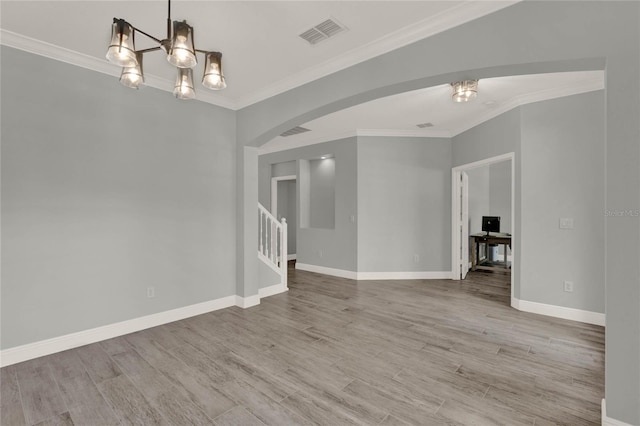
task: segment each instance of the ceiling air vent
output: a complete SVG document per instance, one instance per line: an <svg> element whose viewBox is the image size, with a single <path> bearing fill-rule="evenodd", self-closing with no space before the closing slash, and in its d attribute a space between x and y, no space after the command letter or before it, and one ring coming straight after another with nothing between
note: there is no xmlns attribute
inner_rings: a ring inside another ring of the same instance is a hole
<svg viewBox="0 0 640 426"><path fill-rule="evenodd" d="M427 128L435 126L432 124L434 123L428 122L427 123L423 123L415 125L419 128Z"/></svg>
<svg viewBox="0 0 640 426"><path fill-rule="evenodd" d="M348 29L333 19L330 18L315 26L299 35L302 39L306 40L309 44L314 45L335 35Z"/></svg>
<svg viewBox="0 0 640 426"><path fill-rule="evenodd" d="M286 137L303 133L310 131L311 130L300 126L298 126L286 131L279 136Z"/></svg>

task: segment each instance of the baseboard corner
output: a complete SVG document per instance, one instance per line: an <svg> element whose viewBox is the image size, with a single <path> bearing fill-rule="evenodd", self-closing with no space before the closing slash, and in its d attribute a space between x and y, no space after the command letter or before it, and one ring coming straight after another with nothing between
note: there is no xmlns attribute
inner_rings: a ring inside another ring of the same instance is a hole
<svg viewBox="0 0 640 426"><path fill-rule="evenodd" d="M323 274L328 275L355 280L357 279L357 272L333 268L321 266L302 263L296 261L295 269L299 270Z"/></svg>
<svg viewBox="0 0 640 426"><path fill-rule="evenodd" d="M288 287L286 285L282 284L276 284L271 286L262 288L259 289L259 296L262 300L262 298L271 296L279 294L288 291Z"/></svg>
<svg viewBox="0 0 640 426"><path fill-rule="evenodd" d="M402 271L398 272L357 272L357 280L418 280L416 279L425 280L436 280L451 279L452 275L452 271Z"/></svg>
<svg viewBox="0 0 640 426"><path fill-rule="evenodd" d="M260 304L260 296L259 294L255 294L250 296L244 297L236 295L235 298L236 298L235 305L241 308L246 309Z"/></svg>
<svg viewBox="0 0 640 426"><path fill-rule="evenodd" d="M524 300L513 297L511 299L511 306L520 311L538 314L558 318L596 325L605 327L606 322L606 318L604 313L601 313L566 307L535 302Z"/></svg>
<svg viewBox="0 0 640 426"><path fill-rule="evenodd" d="M601 404L601 414L602 418L601 422L602 426L632 426L632 425L615 419L609 418L607 415L605 398L603 398Z"/></svg>

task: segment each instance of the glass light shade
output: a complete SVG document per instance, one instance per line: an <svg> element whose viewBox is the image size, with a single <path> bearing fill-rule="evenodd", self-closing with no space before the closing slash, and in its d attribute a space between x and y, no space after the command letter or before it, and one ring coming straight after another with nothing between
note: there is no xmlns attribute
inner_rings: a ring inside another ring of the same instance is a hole
<svg viewBox="0 0 640 426"><path fill-rule="evenodd" d="M137 64L131 67L127 67L123 68L120 79L121 84L125 86L130 88L137 89L144 86L144 76L142 68L142 53L136 53Z"/></svg>
<svg viewBox="0 0 640 426"><path fill-rule="evenodd" d="M112 27L112 35L110 44L106 56L109 61L123 67L133 67L137 62L135 50L134 29L129 23L121 19L114 19Z"/></svg>
<svg viewBox="0 0 640 426"><path fill-rule="evenodd" d="M205 66L202 84L206 87L213 90L220 90L226 88L226 84L222 69L221 59L222 55L220 52L207 52L206 55Z"/></svg>
<svg viewBox="0 0 640 426"><path fill-rule="evenodd" d="M167 60L173 65L179 68L193 68L197 63L193 35L193 28L185 22L173 21L173 35L170 49L168 53Z"/></svg>
<svg viewBox="0 0 640 426"><path fill-rule="evenodd" d="M478 80L466 80L464 81L456 82L451 84L453 88L453 93L452 97L454 102L467 102L477 97L478 85Z"/></svg>
<svg viewBox="0 0 640 426"><path fill-rule="evenodd" d="M178 73L173 93L176 98L185 100L187 99L191 99L195 97L195 91L193 81L193 73L192 69L188 68L178 68Z"/></svg>

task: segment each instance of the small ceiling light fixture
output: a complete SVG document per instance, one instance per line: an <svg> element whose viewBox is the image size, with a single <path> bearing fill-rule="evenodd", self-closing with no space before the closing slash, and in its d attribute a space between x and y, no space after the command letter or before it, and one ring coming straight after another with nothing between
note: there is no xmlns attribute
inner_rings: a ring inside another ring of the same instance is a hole
<svg viewBox="0 0 640 426"><path fill-rule="evenodd" d="M222 69L222 56L221 52L199 50L195 48L193 32L193 27L189 26L186 21L171 21L171 0L168 1L167 38L161 40L148 34L132 25L123 19L113 18L112 34L106 57L111 62L122 67L120 82L127 87L138 89L144 85L144 77L142 63L143 54L162 49L167 55L168 62L177 68L177 76L173 94L180 99L191 99L195 97L192 68L197 64L197 53L205 54L205 65L202 83L205 87L214 90L220 90L227 87ZM157 42L159 46L135 51L135 33L139 33Z"/></svg>
<svg viewBox="0 0 640 426"><path fill-rule="evenodd" d="M477 97L478 87L478 80L466 80L452 83L453 93L452 97L453 101L459 103L463 102L467 102Z"/></svg>

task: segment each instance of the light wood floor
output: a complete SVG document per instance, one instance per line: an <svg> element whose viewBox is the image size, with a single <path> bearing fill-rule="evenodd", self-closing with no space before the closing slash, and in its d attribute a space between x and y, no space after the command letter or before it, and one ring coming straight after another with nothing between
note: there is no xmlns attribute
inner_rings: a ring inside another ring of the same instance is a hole
<svg viewBox="0 0 640 426"><path fill-rule="evenodd" d="M434 425L546 425L553 424L580 425L600 424L600 401L603 396L604 328L519 312L509 308L508 275L474 272L464 281L353 281L291 270L289 292L261 300L261 305L245 310L234 307L1 369L1 425L61 425L154 424L279 425L299 424Z"/></svg>

